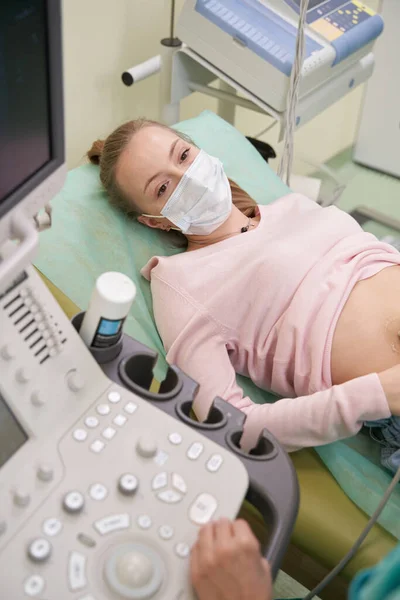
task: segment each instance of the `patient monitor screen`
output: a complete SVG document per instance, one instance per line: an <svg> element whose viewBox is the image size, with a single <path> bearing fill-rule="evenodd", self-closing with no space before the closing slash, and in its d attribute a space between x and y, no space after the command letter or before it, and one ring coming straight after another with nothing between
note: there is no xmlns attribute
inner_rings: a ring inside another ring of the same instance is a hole
<svg viewBox="0 0 400 600"><path fill-rule="evenodd" d="M0 395L0 469L8 459L27 441L28 437L13 415L1 394Z"/></svg>
<svg viewBox="0 0 400 600"><path fill-rule="evenodd" d="M0 215L2 202L25 180L48 162L51 158L48 77L46 57L46 16L44 0L0 0Z"/></svg>

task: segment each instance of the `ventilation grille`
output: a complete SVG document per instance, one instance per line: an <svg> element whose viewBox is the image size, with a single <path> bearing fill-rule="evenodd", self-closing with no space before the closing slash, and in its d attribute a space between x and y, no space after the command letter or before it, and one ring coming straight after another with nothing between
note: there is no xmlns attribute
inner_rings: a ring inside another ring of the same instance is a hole
<svg viewBox="0 0 400 600"><path fill-rule="evenodd" d="M58 353L61 346L67 342L66 338L51 314L44 313L32 297L24 288L15 292L8 298L3 306L4 312L11 321L39 364L43 364L47 360Z"/></svg>

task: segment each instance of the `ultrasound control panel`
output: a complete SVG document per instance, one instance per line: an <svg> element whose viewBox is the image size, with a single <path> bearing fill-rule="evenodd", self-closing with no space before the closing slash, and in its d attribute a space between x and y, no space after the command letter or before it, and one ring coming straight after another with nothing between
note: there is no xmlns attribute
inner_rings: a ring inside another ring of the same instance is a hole
<svg viewBox="0 0 400 600"><path fill-rule="evenodd" d="M216 517L236 517L246 495L262 508L262 497L270 502L271 547L265 551L276 571L289 539L297 510L298 495L297 482L289 459L270 439L260 437L259 451L250 456L241 451L238 443L245 416L217 398L204 425L190 420L190 407L198 385L173 367L155 400L144 385L154 353L129 338L117 359L99 366L36 273L29 267L0 298L0 588L2 597L12 599L69 600L143 599L183 600L195 598L189 580L189 554L200 527Z"/></svg>

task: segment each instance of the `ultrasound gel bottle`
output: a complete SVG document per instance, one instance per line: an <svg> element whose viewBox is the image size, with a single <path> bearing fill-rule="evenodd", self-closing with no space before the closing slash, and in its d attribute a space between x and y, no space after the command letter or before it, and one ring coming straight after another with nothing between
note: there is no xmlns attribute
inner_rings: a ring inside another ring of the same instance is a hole
<svg viewBox="0 0 400 600"><path fill-rule="evenodd" d="M136 294L136 287L129 277L119 272L106 272L99 276L97 280L90 300L89 305L82 322L79 333L84 342L88 347L99 348L107 348L116 344L122 336L123 325L131 307Z"/></svg>

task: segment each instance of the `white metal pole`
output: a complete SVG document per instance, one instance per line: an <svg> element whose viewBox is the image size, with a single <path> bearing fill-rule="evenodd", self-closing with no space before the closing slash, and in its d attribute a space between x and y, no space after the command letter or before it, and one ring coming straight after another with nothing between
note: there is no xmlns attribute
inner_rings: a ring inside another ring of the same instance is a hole
<svg viewBox="0 0 400 600"><path fill-rule="evenodd" d="M161 43L161 59L160 82L160 100L159 117L161 122L167 125L172 125L178 122L180 117L180 106L179 102L172 102L171 99L172 72L173 62L173 58L176 50L176 46L168 46Z"/></svg>

